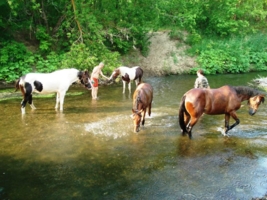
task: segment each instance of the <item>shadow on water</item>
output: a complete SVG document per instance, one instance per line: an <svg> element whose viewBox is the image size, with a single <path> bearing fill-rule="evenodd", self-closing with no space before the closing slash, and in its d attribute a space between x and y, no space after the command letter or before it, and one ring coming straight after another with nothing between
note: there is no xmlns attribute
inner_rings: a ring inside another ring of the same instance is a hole
<svg viewBox="0 0 267 200"><path fill-rule="evenodd" d="M132 104L132 98L130 93L122 94L122 85L101 86L99 90L99 101L92 101L90 91L78 96L66 96L63 113L54 111L55 98L34 99L35 106L39 109L33 111L27 106L26 115L22 117L20 113L20 100L8 100L0 102L0 125L1 129L0 136L0 199L250 199L256 196L263 196L267 190L267 137L265 131L266 118L265 105L261 106L257 114L253 117L249 116L246 105L237 112L242 123L230 131L231 136L227 138L220 135L224 122L224 116L212 116L204 115L193 130L193 140L181 136L178 124L178 109L180 100L183 94L192 87L196 76L168 76L170 77L149 78L145 80L154 86L154 98L151 117L147 117L145 127L137 134L133 133L133 123L130 117ZM208 77L210 84L215 87L226 84L225 80L234 85L244 85L258 74L241 75L232 75L212 76ZM70 92L83 90L83 88L71 88Z"/></svg>

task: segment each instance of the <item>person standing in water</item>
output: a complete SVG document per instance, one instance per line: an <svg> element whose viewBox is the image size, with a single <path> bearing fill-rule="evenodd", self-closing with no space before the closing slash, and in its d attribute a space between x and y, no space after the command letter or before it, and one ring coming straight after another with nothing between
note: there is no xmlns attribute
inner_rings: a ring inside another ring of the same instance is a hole
<svg viewBox="0 0 267 200"><path fill-rule="evenodd" d="M194 87L195 88L205 88L210 89L210 87L207 79L204 75L203 69L202 71L201 69L197 71L197 76L198 76L195 82Z"/></svg>
<svg viewBox="0 0 267 200"><path fill-rule="evenodd" d="M109 78L104 75L102 71L103 67L104 67L104 63L102 62L100 63L99 64L99 65L94 67L92 72L91 74L92 90L91 95L92 93L92 99L95 100L99 97L97 97L98 91L98 85L99 75L103 76L104 78L109 79Z"/></svg>

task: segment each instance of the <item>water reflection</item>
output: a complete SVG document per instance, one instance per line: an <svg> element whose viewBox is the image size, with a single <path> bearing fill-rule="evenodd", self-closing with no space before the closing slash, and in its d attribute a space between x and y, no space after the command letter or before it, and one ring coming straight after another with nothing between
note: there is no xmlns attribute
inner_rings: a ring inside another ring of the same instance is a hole
<svg viewBox="0 0 267 200"><path fill-rule="evenodd" d="M151 117L146 118L146 125L137 135L133 131L133 123L130 117L132 104L132 98L128 91L123 95L121 85L101 86L99 92L99 100L92 102L90 91L78 96L66 96L63 113L54 110L54 98L44 99L33 99L37 110L33 111L27 106L26 114L22 118L20 110L20 100L9 100L0 102L1 115L0 120L1 131L0 136L0 154L1 158L0 169L0 199L139 199L249 199L256 196L263 196L266 192L267 185L266 176L267 172L266 161L267 155L265 127L266 122L265 104L261 105L256 115L252 117L248 115L246 105L237 112L242 123L230 131L231 137L223 137L220 132L224 124L224 116L212 116L204 115L193 130L193 140L181 136L180 129L178 125L178 107L182 95L191 88L196 76L169 76L157 78L146 78L146 82L152 83L155 91ZM259 75L255 74L245 75L208 76L211 87L218 87L225 84L243 85ZM84 91L80 88L72 88L71 91Z"/></svg>

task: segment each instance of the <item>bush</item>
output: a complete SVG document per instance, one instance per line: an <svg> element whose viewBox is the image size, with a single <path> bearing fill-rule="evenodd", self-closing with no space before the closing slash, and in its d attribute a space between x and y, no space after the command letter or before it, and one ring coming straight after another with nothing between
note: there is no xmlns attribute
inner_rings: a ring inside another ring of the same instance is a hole
<svg viewBox="0 0 267 200"><path fill-rule="evenodd" d="M0 73L0 80L4 80L7 82L11 82L17 79L21 76L31 71L32 71L32 66L34 62L34 57L26 48L23 44L12 41L13 42L2 42L0 46L0 66L1 64Z"/></svg>
<svg viewBox="0 0 267 200"><path fill-rule="evenodd" d="M241 73L251 71L259 71L266 70L267 60L267 48L266 50L267 40L265 34L256 34L254 35L250 35L245 38L241 37L233 37L225 39L215 38L208 38L203 39L201 43L193 45L189 52L192 55L198 55L197 62L201 68L205 69L207 74L226 73ZM194 68L190 73L194 73L198 68Z"/></svg>

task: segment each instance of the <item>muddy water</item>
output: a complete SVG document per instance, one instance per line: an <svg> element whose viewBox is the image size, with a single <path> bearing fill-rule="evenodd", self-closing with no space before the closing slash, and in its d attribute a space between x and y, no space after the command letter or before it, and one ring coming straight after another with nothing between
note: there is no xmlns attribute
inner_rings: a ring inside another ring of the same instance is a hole
<svg viewBox="0 0 267 200"><path fill-rule="evenodd" d="M178 109L180 100L183 94L192 87L196 76L170 76L157 78L146 78L145 81L151 83L154 88L154 99L151 118L147 117L145 127L137 134L133 133L133 123L130 117L132 104L131 94L122 95L122 85L113 85L99 87L99 101L92 101L88 92L78 96L66 96L63 114L54 110L55 98L34 99L35 106L39 109L33 111L27 106L26 115L22 117L19 106L20 100L16 99L1 101L0 106L0 199L187 199L251 199L252 197L263 196L267 190L267 140L266 127L267 121L266 106L262 104L256 116L250 117L246 105L237 113L242 123L229 132L231 136L227 138L220 135L224 122L224 116L212 116L204 115L193 131L193 140L181 136L178 124ZM211 87L218 87L225 84L238 85L244 85L259 74L252 74L208 76ZM70 92L84 92L83 88L72 87Z"/></svg>

